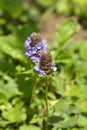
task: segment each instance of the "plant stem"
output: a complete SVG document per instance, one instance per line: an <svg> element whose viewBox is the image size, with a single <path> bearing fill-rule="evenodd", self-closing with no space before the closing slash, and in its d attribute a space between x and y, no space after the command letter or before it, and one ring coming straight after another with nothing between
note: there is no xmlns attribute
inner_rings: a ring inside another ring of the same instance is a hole
<svg viewBox="0 0 87 130"><path fill-rule="evenodd" d="M46 76L46 84L45 88L46 86L45 92L45 96L46 108L46 130L48 130L48 99L47 95L48 91L48 78Z"/></svg>
<svg viewBox="0 0 87 130"><path fill-rule="evenodd" d="M35 79L35 82L33 88L31 97L30 102L30 107L33 100L35 93L37 81L37 79ZM36 78L36 77L35 76L35 78Z"/></svg>

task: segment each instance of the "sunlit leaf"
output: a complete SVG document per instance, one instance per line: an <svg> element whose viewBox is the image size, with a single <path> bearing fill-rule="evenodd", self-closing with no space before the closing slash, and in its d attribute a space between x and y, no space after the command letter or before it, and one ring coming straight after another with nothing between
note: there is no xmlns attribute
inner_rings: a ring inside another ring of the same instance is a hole
<svg viewBox="0 0 87 130"><path fill-rule="evenodd" d="M22 60L20 61L25 61L26 59L24 54L24 50L23 43L22 43L15 37L11 35L7 36L1 36L0 39L0 50L4 52L6 54L10 56L15 59Z"/></svg>
<svg viewBox="0 0 87 130"><path fill-rule="evenodd" d="M40 6L48 7L52 5L55 1L56 0L37 0L38 4L42 5Z"/></svg>
<svg viewBox="0 0 87 130"><path fill-rule="evenodd" d="M68 14L72 12L70 12L71 6L71 4L67 2L69 1L67 0L60 0L62 1L58 1L56 5L56 11L59 13L68 13Z"/></svg>
<svg viewBox="0 0 87 130"><path fill-rule="evenodd" d="M1 89L0 92L0 104L5 103L7 102L7 98L3 91Z"/></svg>
<svg viewBox="0 0 87 130"><path fill-rule="evenodd" d="M80 87L75 85L68 85L66 86L65 95L68 96L76 96L80 95L81 91Z"/></svg>
<svg viewBox="0 0 87 130"><path fill-rule="evenodd" d="M83 45L80 49L80 56L83 60L87 60L87 42L83 43Z"/></svg>
<svg viewBox="0 0 87 130"><path fill-rule="evenodd" d="M87 126L87 117L83 115L79 115L78 121L78 125L82 127L83 127Z"/></svg>
<svg viewBox="0 0 87 130"><path fill-rule="evenodd" d="M20 127L19 130L33 130L36 129L34 130L39 130L41 129L37 126L31 125L24 125Z"/></svg>
<svg viewBox="0 0 87 130"><path fill-rule="evenodd" d="M63 47L68 40L74 35L76 34L79 29L79 27L74 21L70 19L71 20L68 20L61 24L61 25L58 29L58 40L59 48Z"/></svg>
<svg viewBox="0 0 87 130"><path fill-rule="evenodd" d="M2 112L2 117L11 122L17 122L19 119L20 121L23 113L22 110L23 103L18 103L14 106L11 106L13 105L9 103L8 105L7 103L6 109L7 110Z"/></svg>

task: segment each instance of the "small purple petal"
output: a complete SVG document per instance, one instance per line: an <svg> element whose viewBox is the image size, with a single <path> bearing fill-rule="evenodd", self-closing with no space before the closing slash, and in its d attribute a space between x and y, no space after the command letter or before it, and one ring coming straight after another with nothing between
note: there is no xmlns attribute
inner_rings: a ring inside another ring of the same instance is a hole
<svg viewBox="0 0 87 130"><path fill-rule="evenodd" d="M43 40L41 41L43 49L45 50L47 47L47 43L46 45L47 40Z"/></svg>
<svg viewBox="0 0 87 130"><path fill-rule="evenodd" d="M25 52L25 55L29 57L33 54L30 52Z"/></svg>
<svg viewBox="0 0 87 130"><path fill-rule="evenodd" d="M54 60L52 60L52 66L55 66L56 65Z"/></svg>
<svg viewBox="0 0 87 130"><path fill-rule="evenodd" d="M34 66L34 70L37 71L39 71L39 66Z"/></svg>
<svg viewBox="0 0 87 130"><path fill-rule="evenodd" d="M37 43L36 46L37 49L41 49L42 45L42 43Z"/></svg>
<svg viewBox="0 0 87 130"><path fill-rule="evenodd" d="M46 44L47 43L47 39L46 41L45 39L41 41L43 43L41 44Z"/></svg>
<svg viewBox="0 0 87 130"><path fill-rule="evenodd" d="M43 50L37 50L36 54L41 55L42 51Z"/></svg>
<svg viewBox="0 0 87 130"><path fill-rule="evenodd" d="M35 34L33 33L35 32L31 33L30 37L31 37Z"/></svg>
<svg viewBox="0 0 87 130"><path fill-rule="evenodd" d="M40 62L40 58L38 58L34 56L33 56L29 58L33 61L31 62L38 62L39 63Z"/></svg>
<svg viewBox="0 0 87 130"><path fill-rule="evenodd" d="M45 72L41 70L39 72L39 76L41 77L45 75Z"/></svg>
<svg viewBox="0 0 87 130"><path fill-rule="evenodd" d="M54 71L58 70L57 69L56 65L55 67L51 67L52 70Z"/></svg>
<svg viewBox="0 0 87 130"><path fill-rule="evenodd" d="M29 42L26 40L24 44L26 48L27 47L29 46Z"/></svg>
<svg viewBox="0 0 87 130"><path fill-rule="evenodd" d="M47 46L48 45L44 45L43 48L43 50L46 50Z"/></svg>
<svg viewBox="0 0 87 130"><path fill-rule="evenodd" d="M27 40L30 44L31 42L31 38L29 37L28 36Z"/></svg>
<svg viewBox="0 0 87 130"><path fill-rule="evenodd" d="M53 59L51 69L53 69L53 71L56 71L57 69L56 65L54 60Z"/></svg>
<svg viewBox="0 0 87 130"><path fill-rule="evenodd" d="M28 37L24 44L25 46L26 47L30 47L31 39Z"/></svg>
<svg viewBox="0 0 87 130"><path fill-rule="evenodd" d="M34 70L38 72L39 72L39 76L41 77L41 76L45 75L45 72L38 67L40 66L34 66Z"/></svg>
<svg viewBox="0 0 87 130"><path fill-rule="evenodd" d="M33 54L35 54L37 50L35 47L32 47L31 50Z"/></svg>

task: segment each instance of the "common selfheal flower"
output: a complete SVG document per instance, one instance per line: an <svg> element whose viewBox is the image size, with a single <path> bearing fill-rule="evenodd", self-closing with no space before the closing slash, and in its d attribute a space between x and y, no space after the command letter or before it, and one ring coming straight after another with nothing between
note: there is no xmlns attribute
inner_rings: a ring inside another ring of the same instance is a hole
<svg viewBox="0 0 87 130"><path fill-rule="evenodd" d="M31 37L28 37L24 44L25 46L25 52L26 56L30 58L32 62L39 62L39 58L41 54L41 53L44 49L45 51L47 46L46 44L47 40L42 40L39 33L33 33L29 36Z"/></svg>
<svg viewBox="0 0 87 130"><path fill-rule="evenodd" d="M39 63L37 64L39 65L34 66L35 72L36 70L39 74L39 76L49 75L52 71L56 71L57 69L56 64L55 66L55 61L53 60L51 55L49 51L47 50L43 50L45 51L42 51Z"/></svg>

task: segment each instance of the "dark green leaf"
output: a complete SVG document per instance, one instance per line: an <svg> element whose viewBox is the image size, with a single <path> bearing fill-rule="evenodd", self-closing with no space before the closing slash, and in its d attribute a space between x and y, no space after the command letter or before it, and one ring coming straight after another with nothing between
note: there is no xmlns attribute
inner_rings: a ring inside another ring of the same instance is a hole
<svg viewBox="0 0 87 130"><path fill-rule="evenodd" d="M6 11L14 18L15 18L19 17L22 12L23 8L22 3L21 4L20 0L13 0L15 1L11 0L0 0L0 8Z"/></svg>
<svg viewBox="0 0 87 130"><path fill-rule="evenodd" d="M20 91L23 93L25 97L30 97L32 95L33 87L35 87L36 83L36 77L31 77L33 76L29 77L31 76L27 74L22 74L24 75L18 75L17 80L19 92Z"/></svg>

